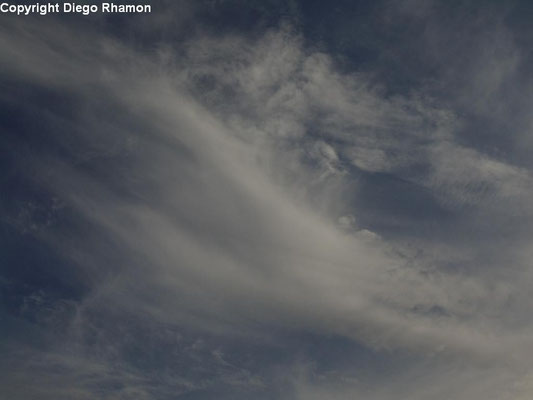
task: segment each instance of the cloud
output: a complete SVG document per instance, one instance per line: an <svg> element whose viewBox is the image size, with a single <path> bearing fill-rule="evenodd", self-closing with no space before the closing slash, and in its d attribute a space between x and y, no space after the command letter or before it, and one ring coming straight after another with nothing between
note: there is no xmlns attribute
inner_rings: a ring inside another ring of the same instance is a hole
<svg viewBox="0 0 533 400"><path fill-rule="evenodd" d="M42 393L25 393L53 398L123 397L164 398L179 393L240 387L245 395L268 386L265 369L232 362L215 343L202 348L201 335L212 335L224 344L228 337L255 343L280 331L311 332L322 337L336 335L361 344L376 354L400 352L406 370L390 383L378 374L367 379L372 389L361 388L342 373L320 374L313 370L286 377L297 398L393 398L400 392L411 398L450 398L450 390L457 398L509 398L529 360L530 326L507 324L527 315L517 303L528 304L526 264L511 266L505 280L489 266L479 266L475 239L460 247L450 238L441 242L406 231L395 236L372 221L373 208L360 200L365 181L396 182L386 206L395 207L394 197L408 190L432 193L432 201L452 215L460 215L467 206L475 209L474 215L497 222L508 215L507 209L518 205L529 216L529 170L492 157L460 141L461 117L425 92L390 96L369 74L341 72L330 55L307 48L302 37L287 25L252 40L239 36L193 36L179 49L163 48L150 52L135 51L125 43L88 30L73 38L72 27L33 21L2 30L1 52L10 55L2 70L11 80L71 99L77 106L54 112L49 139L54 152L35 150L23 165L26 178L61 204L67 223L47 223L33 235L60 255L67 278L82 283L87 291L75 301L75 315L66 322L43 322L43 331L55 324L63 324L60 338L68 348L49 345L12 358L24 361L7 377L15 394L22 373L36 376ZM15 225L34 232L26 214ZM450 268L450 264L464 262L472 268ZM188 335L183 341L177 334L183 329ZM21 107L25 100L7 99ZM407 226L419 224L414 216Z"/></svg>

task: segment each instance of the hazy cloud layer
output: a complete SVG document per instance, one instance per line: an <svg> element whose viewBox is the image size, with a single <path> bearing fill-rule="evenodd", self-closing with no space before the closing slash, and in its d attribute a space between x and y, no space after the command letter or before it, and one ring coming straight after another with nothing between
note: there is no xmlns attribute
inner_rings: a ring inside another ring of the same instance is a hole
<svg viewBox="0 0 533 400"><path fill-rule="evenodd" d="M530 250L531 188L530 164L520 152L530 147L528 117L504 104L528 102L520 87L529 87L528 54L507 20L491 9L471 16L468 24L456 15L467 15L430 2L424 8L410 0L372 13L385 31L404 21L425 32L416 45L416 54L426 54L419 67L420 81L405 90L395 90L380 60L374 67L346 68L327 44L312 46L303 32L301 15L247 36L238 29L212 32L207 21L188 35L179 33L201 15L201 7L180 3L183 19L176 19L176 36L155 40L151 47L93 25L46 19L5 19L0 36L4 129L2 222L7 245L2 276L2 386L9 397L54 399L119 398L160 399L181 398L394 399L525 399L531 392ZM144 37L169 27L161 14L132 31ZM393 43L382 49L385 62L394 50L400 60L408 49ZM457 27L470 38L463 44L447 44ZM492 123L508 127L506 133L489 130ZM437 19L450 12L449 29ZM434 80L424 75L430 65L435 65Z"/></svg>

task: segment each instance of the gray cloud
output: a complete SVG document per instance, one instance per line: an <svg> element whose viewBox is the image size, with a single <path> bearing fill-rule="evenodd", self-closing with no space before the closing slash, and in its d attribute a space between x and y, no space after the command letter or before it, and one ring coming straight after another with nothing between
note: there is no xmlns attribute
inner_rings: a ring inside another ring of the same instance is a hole
<svg viewBox="0 0 533 400"><path fill-rule="evenodd" d="M60 150L53 154L35 152L23 166L28 179L51 196L75 222L73 230L51 222L36 231L25 213L13 226L28 231L60 255L71 278L87 286L83 297L67 303L74 311L63 318L41 322L42 330L59 324L58 340L11 353L14 368L4 374L9 393L18 398L166 398L192 392L207 399L226 390L244 398L280 382L290 387L280 398L396 398L399 392L410 398L522 398L531 390L527 385L531 326L528 320L528 227L515 245L488 236L500 257L495 262L482 257L488 242L472 237L459 244L455 236L480 229L480 220L496 225L516 212L529 219L530 178L528 168L493 156L462 140L463 118L452 105L423 91L391 96L367 73L342 72L326 52L310 49L290 25L271 30L259 38L247 39L236 34L217 37L206 34L194 35L178 51L169 46L148 53L136 51L123 42L86 30L75 39L70 26L18 22L3 29L0 51L6 55L2 70L11 80L70 96L79 106L74 113L58 112L49 139ZM238 340L269 348L279 331L308 332L324 337L336 335L361 344L378 356L398 357L395 379L375 374L361 381L350 371L321 371L316 365L295 359L266 366L242 363L226 340ZM384 205L394 217L403 192L432 193L429 201L459 223L454 227L435 217L450 233L424 237L408 230L422 223L413 216L396 215L401 234L392 234L373 213L380 209L363 201L366 182L374 180L385 193ZM519 62L513 57L506 66L485 68L475 87L498 83ZM29 294L23 303L56 309L67 302ZM39 388L19 388L29 374ZM201 336L216 337L206 345Z"/></svg>

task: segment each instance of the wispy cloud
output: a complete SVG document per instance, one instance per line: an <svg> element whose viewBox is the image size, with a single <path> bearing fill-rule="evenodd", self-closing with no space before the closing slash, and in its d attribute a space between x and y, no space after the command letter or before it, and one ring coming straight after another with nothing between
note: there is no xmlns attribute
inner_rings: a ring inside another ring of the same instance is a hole
<svg viewBox="0 0 533 400"><path fill-rule="evenodd" d="M49 398L167 398L194 391L208 397L231 386L244 398L276 381L292 387L282 398L354 398L387 399L402 396L412 398L514 398L526 394L531 329L528 313L527 245L493 241L501 257L493 262L482 257L487 242L464 234L479 229L479 220L498 225L516 210L529 219L530 175L527 168L493 156L460 139L464 121L452 104L422 90L392 95L371 74L340 71L331 55L308 47L296 29L287 24L252 39L237 35L194 34L178 50L170 45L146 52L88 29L71 36L73 26L18 21L2 30L0 51L6 55L2 70L9 80L67 97L78 106L58 111L34 111L49 122L53 152L36 149L23 164L26 177L60 205L41 229L32 229L27 216L7 221L51 247L62 258L68 278L85 286L84 295L68 303L69 314L56 308L66 302L28 293L25 304L47 304L63 317L41 322L41 329L59 328L57 338L37 347L16 350L9 358L17 367L3 375L13 396ZM398 376L371 374L361 382L350 370L322 372L320 366L298 360L248 362L227 341L240 340L255 351L287 344L272 344L282 332L312 333L321 337L342 337L358 343L377 356L398 360L402 367L391 367ZM419 234L416 214L401 216L394 207L406 207L405 191L458 222L455 228L436 216L434 229L449 230L429 238ZM381 190L381 207L364 201L370 182ZM32 376L39 389L19 389L24 376ZM379 207L398 220L385 223ZM26 100L3 99L19 106ZM214 338L207 345L200 337Z"/></svg>

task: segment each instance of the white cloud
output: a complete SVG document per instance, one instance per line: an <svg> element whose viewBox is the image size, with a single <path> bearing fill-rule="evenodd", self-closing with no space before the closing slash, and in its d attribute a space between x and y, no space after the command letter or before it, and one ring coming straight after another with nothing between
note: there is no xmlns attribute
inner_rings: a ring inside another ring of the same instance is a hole
<svg viewBox="0 0 533 400"><path fill-rule="evenodd" d="M233 37L192 39L185 55L162 64L158 56L141 55L110 41L98 41L98 35L83 38L94 59L80 56L77 40L67 39L43 24L41 30L22 34L4 32L1 50L13 55L6 71L18 79L55 88L66 88L87 103L96 96L115 113L102 115L89 108L70 122L82 125L80 142L112 161L124 151L128 156L122 170L109 170L107 178L61 160L35 160L36 181L47 187L94 230L94 235L67 237L47 233L41 237L75 266L77 275L90 282L91 292L82 302L74 328L84 330L91 322L91 313L103 312L112 304L117 310L171 326L188 326L210 332L233 334L277 327L346 336L377 350L406 349L419 357L434 356L443 365L431 364L429 373L409 365L404 379L415 379L416 389L398 380L363 396L378 399L396 398L398 391L411 398L449 398L451 381L453 398L495 398L516 380L513 372L530 360L530 325L516 331L502 323L502 316L509 312L514 285L522 289L520 267L510 268L508 281L499 282L479 268L467 273L441 269L435 256L415 257L398 242L354 224L366 210L355 207L346 215L343 185L352 184L347 171L353 164L366 173L386 172L429 189L452 209L465 203L479 206L489 197L522 204L529 198L527 171L493 159L455 141L456 115L419 96L389 98L364 75L339 73L328 55L306 51L300 38L285 27L256 41ZM308 384L296 387L301 398L352 398L359 388L348 385L332 391ZM61 53L46 45L35 48L34 39L44 34L41 44L60 38ZM411 171L421 163L428 169L424 172ZM142 386L135 395L148 397ZM127 390L137 390L136 385L126 382ZM86 72L81 82L76 78L81 70ZM241 374L227 378L241 382ZM55 141L70 133L59 132ZM101 333L103 343L107 333L104 326Z"/></svg>

